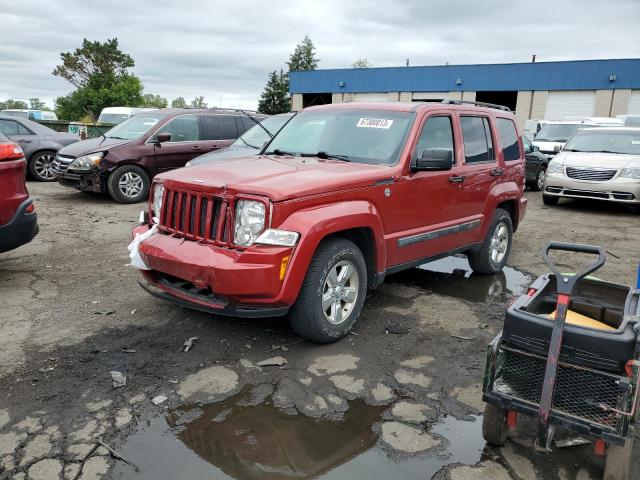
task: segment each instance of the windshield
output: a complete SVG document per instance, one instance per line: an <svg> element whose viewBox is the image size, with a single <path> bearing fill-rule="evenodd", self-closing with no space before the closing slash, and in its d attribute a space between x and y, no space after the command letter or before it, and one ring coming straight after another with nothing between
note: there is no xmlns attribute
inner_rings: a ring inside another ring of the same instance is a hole
<svg viewBox="0 0 640 480"><path fill-rule="evenodd" d="M98 123L107 123L118 124L123 121L130 117L128 114L102 113L98 119Z"/></svg>
<svg viewBox="0 0 640 480"><path fill-rule="evenodd" d="M640 155L640 132L616 131L599 131L590 130L583 131L573 137L565 146L563 150L574 152L589 152L612 153L636 155Z"/></svg>
<svg viewBox="0 0 640 480"><path fill-rule="evenodd" d="M274 136L291 117L292 116L275 116L269 117L260 122L264 128L257 124L248 130L235 141L232 144L233 147L248 147L256 149L261 149L270 138L266 131L263 129L265 128Z"/></svg>
<svg viewBox="0 0 640 480"><path fill-rule="evenodd" d="M388 165L397 162L410 127L415 117L415 113L380 110L359 109L347 110L335 110L302 111L286 125L273 140L265 153L270 154L279 152L302 156L338 157L342 160L364 163Z"/></svg>
<svg viewBox="0 0 640 480"><path fill-rule="evenodd" d="M586 126L582 124L545 124L535 136L535 140L539 141L565 142L579 130Z"/></svg>
<svg viewBox="0 0 640 480"><path fill-rule="evenodd" d="M110 138L133 140L139 138L166 116L166 114L152 113L144 113L132 117L124 121L106 132L105 137Z"/></svg>

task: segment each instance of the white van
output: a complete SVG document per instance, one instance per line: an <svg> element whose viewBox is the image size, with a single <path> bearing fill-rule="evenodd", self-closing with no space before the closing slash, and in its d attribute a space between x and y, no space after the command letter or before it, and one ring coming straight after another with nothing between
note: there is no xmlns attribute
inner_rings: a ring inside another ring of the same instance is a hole
<svg viewBox="0 0 640 480"><path fill-rule="evenodd" d="M52 111L43 110L21 109L6 109L0 111L0 113L8 115L15 116L27 119L34 121L43 120L58 120L56 114Z"/></svg>
<svg viewBox="0 0 640 480"><path fill-rule="evenodd" d="M107 107L102 110L98 118L98 123L117 124L139 113L140 113L158 110L157 108L129 107Z"/></svg>

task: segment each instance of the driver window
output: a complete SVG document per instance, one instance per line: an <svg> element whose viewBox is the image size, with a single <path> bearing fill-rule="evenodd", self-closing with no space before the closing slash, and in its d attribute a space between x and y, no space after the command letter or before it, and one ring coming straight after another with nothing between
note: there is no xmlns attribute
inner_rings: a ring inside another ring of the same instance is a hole
<svg viewBox="0 0 640 480"><path fill-rule="evenodd" d="M181 115L170 121L159 129L158 133L167 133L171 134L171 138L170 142L176 142L197 141L200 139L198 121L196 115Z"/></svg>
<svg viewBox="0 0 640 480"><path fill-rule="evenodd" d="M415 148L415 153L418 158L421 158L425 150L445 150L451 152L451 157L455 164L455 156L453 136L451 117L447 116L431 116L425 123Z"/></svg>

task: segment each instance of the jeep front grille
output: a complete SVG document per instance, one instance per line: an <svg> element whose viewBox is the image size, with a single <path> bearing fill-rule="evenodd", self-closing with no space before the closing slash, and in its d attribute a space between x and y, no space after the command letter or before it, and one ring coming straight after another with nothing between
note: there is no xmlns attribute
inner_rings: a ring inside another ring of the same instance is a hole
<svg viewBox="0 0 640 480"><path fill-rule="evenodd" d="M164 195L159 222L159 229L180 237L194 240L221 244L226 243L228 235L226 230L227 202L224 198L218 196L179 190L170 190L166 189Z"/></svg>
<svg viewBox="0 0 640 480"><path fill-rule="evenodd" d="M617 171L616 169L598 169L574 167L566 166L566 175L570 178L579 180L598 181L607 181L612 179L616 175Z"/></svg>

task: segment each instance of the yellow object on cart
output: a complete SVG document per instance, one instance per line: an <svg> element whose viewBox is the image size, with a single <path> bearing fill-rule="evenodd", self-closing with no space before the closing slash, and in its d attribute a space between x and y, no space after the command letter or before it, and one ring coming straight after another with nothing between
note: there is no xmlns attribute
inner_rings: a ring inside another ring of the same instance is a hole
<svg viewBox="0 0 640 480"><path fill-rule="evenodd" d="M617 330L616 329L607 324L586 316L570 310L567 311L566 323L569 324L589 328L611 331ZM548 318L553 321L555 320L556 311L554 311L548 315Z"/></svg>

